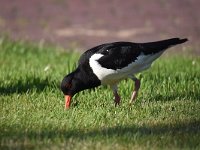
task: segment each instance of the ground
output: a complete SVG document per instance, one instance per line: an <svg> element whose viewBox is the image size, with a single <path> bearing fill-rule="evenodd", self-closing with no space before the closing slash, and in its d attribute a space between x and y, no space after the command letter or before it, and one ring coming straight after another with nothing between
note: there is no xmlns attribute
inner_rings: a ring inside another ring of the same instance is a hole
<svg viewBox="0 0 200 150"><path fill-rule="evenodd" d="M36 0L32 1L22 0L15 1L1 0L0 5L0 34L3 35L7 34L13 38L31 40L31 41L52 43L54 45L62 46L67 48L76 47L83 51L96 45L101 43L113 41L133 41L138 42L151 41L173 37L187 37L190 41L186 45L196 53L200 53L198 49L200 37L200 22L198 10L200 4L200 0L170 0L166 1L162 0L157 1L153 0L150 2L143 0L134 1L128 0L125 2L121 0L113 0L109 1L105 0L99 0L95 1L89 0L82 1L82 0L71 1L67 0Z"/></svg>

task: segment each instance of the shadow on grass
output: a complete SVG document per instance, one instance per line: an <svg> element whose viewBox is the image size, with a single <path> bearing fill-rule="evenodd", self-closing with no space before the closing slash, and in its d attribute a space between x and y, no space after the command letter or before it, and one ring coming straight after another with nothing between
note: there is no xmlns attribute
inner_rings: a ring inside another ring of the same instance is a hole
<svg viewBox="0 0 200 150"><path fill-rule="evenodd" d="M149 101L164 101L162 102L167 101L173 101L178 99L183 100L183 99L187 100L191 100L189 99L200 101L199 94L200 96L200 92L199 91L193 92L195 91L188 91L187 93L185 92L181 93L175 92L176 93L171 93L167 95L158 94L153 97L150 98Z"/></svg>
<svg viewBox="0 0 200 150"><path fill-rule="evenodd" d="M71 140L80 141L85 140L102 141L106 141L113 140L118 142L127 143L135 141L144 144L149 141L153 142L159 140L163 141L164 143L169 142L169 146L173 143L172 141L176 140L178 145L180 147L184 144L191 146L194 148L199 145L200 131L200 121L194 121L192 122L182 123L180 122L176 124L170 125L163 124L151 126L146 125L142 126L138 126L134 125L130 126L119 126L107 128L88 131L88 129L84 130L77 129L68 131L64 130L57 129L51 130L45 129L41 131L30 131L24 132L24 129L14 127L6 130L8 133L2 132L1 135L1 139L4 139L4 146L6 146L6 139L11 140L17 141L20 143L18 146L24 147L23 143L28 140L33 141L36 143L44 144L45 140L56 141L64 141L66 142ZM164 141L168 139L170 141ZM160 146L162 147L162 141ZM157 145L160 142L158 141ZM160 137L164 137L163 139ZM34 148L34 142L33 145ZM191 144L192 141L192 146Z"/></svg>
<svg viewBox="0 0 200 150"><path fill-rule="evenodd" d="M47 78L43 79L42 79L39 77L24 77L26 78L21 78L13 83L9 83L9 84L5 86L1 86L0 89L0 94L5 95L7 95L15 93L20 93L18 94L26 93L33 90L36 92L41 92L45 90L45 88L49 87L56 88L54 87L59 88L57 84L56 86L56 83Z"/></svg>

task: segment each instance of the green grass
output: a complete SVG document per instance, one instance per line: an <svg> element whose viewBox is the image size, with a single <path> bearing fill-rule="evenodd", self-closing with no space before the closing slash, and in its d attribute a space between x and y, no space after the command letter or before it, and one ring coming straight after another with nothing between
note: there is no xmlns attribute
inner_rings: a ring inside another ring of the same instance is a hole
<svg viewBox="0 0 200 150"><path fill-rule="evenodd" d="M133 82L129 80L121 82L119 89L122 99L122 104L118 107L114 107L112 91L106 87L99 87L95 91L89 90L79 93L73 98L72 107L68 110L64 110L64 98L59 88L59 84L64 76L75 68L79 55L78 53L65 51L61 48L55 48L47 47L42 44L36 45L20 41L15 42L5 38L0 38L0 112L1 116L0 125L0 137L1 145L0 149L200 149L200 71L200 58L197 56L188 56L184 55L178 56L163 56L153 64L152 68L138 76L142 82L140 92L136 102L132 107L128 106L129 99L133 88Z"/></svg>

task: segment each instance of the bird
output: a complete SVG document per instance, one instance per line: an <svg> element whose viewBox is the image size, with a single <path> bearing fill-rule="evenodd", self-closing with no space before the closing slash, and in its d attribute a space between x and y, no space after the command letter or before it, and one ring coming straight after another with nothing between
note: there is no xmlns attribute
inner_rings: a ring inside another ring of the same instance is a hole
<svg viewBox="0 0 200 150"><path fill-rule="evenodd" d="M84 52L80 57L78 61L78 65L76 69L72 72L65 76L61 82L61 89L64 95L65 101L65 107L66 109L70 108L71 101L73 96L77 93L84 90L89 89L95 88L101 85L109 85L113 91L114 99L114 103L117 107L120 103L120 96L118 93L118 86L119 82L125 79L129 78L134 81L134 88L129 102L130 104L134 103L139 91L140 87L140 81L135 75L140 72L149 68L150 68L152 63L165 52L165 50L169 48L178 44L181 44L189 40L186 38L172 38L168 39L144 43L124 42L126 41L108 43L102 44L92 48Z"/></svg>

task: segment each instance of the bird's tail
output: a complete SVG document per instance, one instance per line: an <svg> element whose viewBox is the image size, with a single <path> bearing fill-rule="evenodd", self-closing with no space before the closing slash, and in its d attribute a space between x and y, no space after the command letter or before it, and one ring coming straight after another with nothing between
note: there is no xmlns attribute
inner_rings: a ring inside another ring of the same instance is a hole
<svg viewBox="0 0 200 150"><path fill-rule="evenodd" d="M146 43L142 43L141 45L144 49L146 53L150 53L151 52L156 53L160 51L164 50L172 46L183 43L189 40L186 38L182 39L178 38L170 38L172 39L168 39L159 41Z"/></svg>
<svg viewBox="0 0 200 150"><path fill-rule="evenodd" d="M186 38L182 39L178 38L171 38L173 39L162 40L164 41L159 41L157 42L166 46L170 46L184 43L185 42L189 40Z"/></svg>

